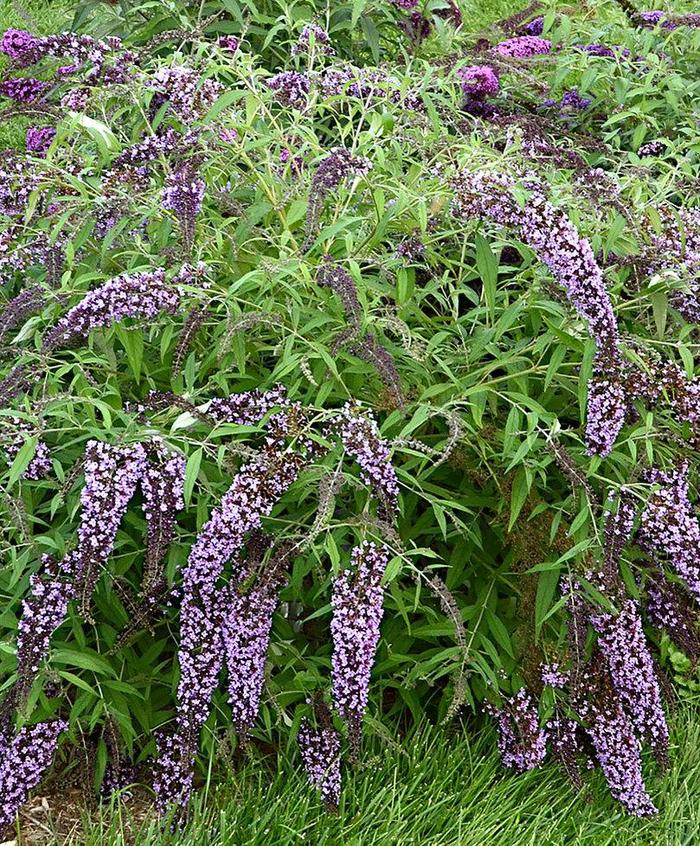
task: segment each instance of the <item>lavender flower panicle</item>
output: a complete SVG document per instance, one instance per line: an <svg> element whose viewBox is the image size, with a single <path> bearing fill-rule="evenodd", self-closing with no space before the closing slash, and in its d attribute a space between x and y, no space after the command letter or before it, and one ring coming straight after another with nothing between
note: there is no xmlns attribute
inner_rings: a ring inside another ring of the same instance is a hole
<svg viewBox="0 0 700 846"><path fill-rule="evenodd" d="M662 557L685 582L696 599L700 599L700 525L688 496L688 466L685 462L673 473L666 473L656 470L650 472L649 481L659 484L659 488L651 494L643 510L637 539L640 546L651 555Z"/></svg>
<svg viewBox="0 0 700 846"><path fill-rule="evenodd" d="M301 111L306 107L310 88L310 80L305 74L294 71L284 71L277 74L266 81L266 85L275 95L275 99L282 105L291 107Z"/></svg>
<svg viewBox="0 0 700 846"><path fill-rule="evenodd" d="M348 454L356 460L360 467L362 480L371 487L379 498L389 510L393 510L398 500L398 482L395 470L392 464L388 445L381 437L376 422L370 413L353 404L347 403L336 417L334 423L341 441Z"/></svg>
<svg viewBox="0 0 700 846"><path fill-rule="evenodd" d="M370 676L380 635L380 624L383 614L384 589L382 580L389 558L387 549L366 541L353 549L351 558L352 568L341 571L333 580L331 633L333 642L332 673L332 696L339 713L348 723L350 741L354 758L359 757L359 751L362 721L368 702Z"/></svg>
<svg viewBox="0 0 700 846"><path fill-rule="evenodd" d="M630 814L637 816L655 815L656 809L644 785L639 741L635 735L633 723L624 710L610 679L600 672L592 700L584 702L581 711L587 733L612 795L621 803Z"/></svg>
<svg viewBox="0 0 700 846"><path fill-rule="evenodd" d="M45 337L42 349L46 353L84 339L93 329L110 326L128 317L152 320L162 311L175 315L180 305L180 297L177 287L166 281L164 269L159 269L118 276L86 294L82 301L68 312Z"/></svg>
<svg viewBox="0 0 700 846"><path fill-rule="evenodd" d="M184 807L189 799L200 730L207 718L223 661L224 647L223 642L221 596L217 583L227 562L242 548L246 533L260 528L262 517L269 513L277 500L295 479L304 462L303 455L280 450L272 438L265 451L243 467L207 523L203 526L191 551L183 575L183 596L181 606L181 636L178 657L180 668L177 715L173 735L159 739L159 754L154 779L158 808L163 811L172 806Z"/></svg>
<svg viewBox="0 0 700 846"><path fill-rule="evenodd" d="M27 799L31 790L39 784L45 772L51 764L58 742L59 735L69 727L62 719L24 727L16 734L0 757L0 833L12 823L18 811Z"/></svg>
<svg viewBox="0 0 700 846"><path fill-rule="evenodd" d="M503 765L519 773L540 767L546 755L547 732L539 726L538 706L532 696L525 688L521 688L514 696L504 702L503 707L499 708L486 701L484 710L496 719L499 736L498 745Z"/></svg>
<svg viewBox="0 0 700 846"><path fill-rule="evenodd" d="M456 195L453 201L453 213L462 218L488 218L501 225L518 229L524 240L538 255L565 290L568 297L588 326L597 346L594 362L594 374L589 385L588 414L586 441L590 452L604 456L610 452L624 422L627 404L623 388L622 370L623 365L617 324L609 294L589 242L581 237L565 213L551 204L537 186L522 210L510 190L513 183L509 176L483 173L464 173L455 182Z"/></svg>
<svg viewBox="0 0 700 846"><path fill-rule="evenodd" d="M192 163L188 162L171 173L166 182L162 197L162 204L164 209L173 213L178 221L182 235L184 249L189 253L192 249L194 243L196 218L202 207L206 184L197 174L196 168Z"/></svg>
<svg viewBox="0 0 700 846"><path fill-rule="evenodd" d="M653 660L644 635L641 618L636 602L628 598L617 614L602 612L591 615L591 622L598 635L598 646L609 670L612 683L620 702L639 736L652 746L660 762L665 763L668 751L669 733L662 705L660 688Z"/></svg>
<svg viewBox="0 0 700 846"><path fill-rule="evenodd" d="M328 810L332 813L337 812L340 800L341 782L340 753L340 737L332 724L329 709L319 702L315 707L319 728L314 728L307 718L303 718L297 738L303 762L310 784L318 790Z"/></svg>
<svg viewBox="0 0 700 846"><path fill-rule="evenodd" d="M341 147L336 147L320 162L313 175L310 188L306 230L308 243L316 229L323 205L330 192L336 188L349 176L362 176L367 174L371 168L371 163L366 158L356 156L346 149Z"/></svg>
<svg viewBox="0 0 700 846"><path fill-rule="evenodd" d="M285 579L284 572L287 555L284 551L271 561L267 570L247 592L239 592L236 585L227 586L222 611L223 641L227 663L229 700L232 710L232 721L242 740L246 738L257 717L265 675L265 662L269 645L273 614L278 602L279 591Z"/></svg>
<svg viewBox="0 0 700 846"><path fill-rule="evenodd" d="M529 35L512 37L498 44L492 49L499 55L505 57L519 59L526 59L538 55L548 54L551 50L551 41L537 36Z"/></svg>

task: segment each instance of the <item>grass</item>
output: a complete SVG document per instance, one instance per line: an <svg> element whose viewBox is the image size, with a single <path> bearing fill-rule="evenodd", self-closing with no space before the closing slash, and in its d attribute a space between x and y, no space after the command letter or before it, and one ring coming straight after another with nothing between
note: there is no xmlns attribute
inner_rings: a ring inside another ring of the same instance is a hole
<svg viewBox="0 0 700 846"><path fill-rule="evenodd" d="M250 760L216 788L203 789L194 801L191 821L185 830L174 835L163 834L153 817L136 824L128 804L102 810L99 817L84 821L81 831L69 842L95 846L244 846L486 846L692 846L700 842L700 723L698 711L687 706L674 716L670 767L665 774L656 774L651 760L647 769L648 786L661 811L656 819L636 819L625 816L608 794L598 772L588 777L593 802L589 802L568 783L556 765L549 763L540 770L516 777L504 771L499 762L492 730L483 730L470 738L466 732L450 738L439 728L424 726L411 734L396 748L370 743L363 766L356 772L346 770L342 804L337 817L327 815L296 764L286 759Z"/></svg>

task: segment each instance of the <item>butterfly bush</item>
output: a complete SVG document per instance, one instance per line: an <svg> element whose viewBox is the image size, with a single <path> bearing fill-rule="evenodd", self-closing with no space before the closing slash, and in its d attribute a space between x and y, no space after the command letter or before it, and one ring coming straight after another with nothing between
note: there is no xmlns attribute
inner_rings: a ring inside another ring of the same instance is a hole
<svg viewBox="0 0 700 846"><path fill-rule="evenodd" d="M288 34L289 53L265 42L255 24L238 35L211 35L213 18L144 40L7 30L0 38L6 73L0 84L4 115L28 126L21 149L0 156L0 326L2 449L8 467L31 438L35 456L2 496L13 582L3 590L17 598L17 673L0 706L0 828L11 821L50 763L74 701L71 682L52 676L52 646L96 645L102 661L119 660L122 681L146 655L159 691L153 782L159 811L184 811L194 787L201 734L230 718L240 744L254 741L264 694L283 723L295 725L302 764L329 811L339 809L343 750L355 761L367 712L380 637L394 651L402 625L383 609L389 556L406 555L419 588L396 577L391 594L433 625L436 603L455 629L455 649L425 663L419 635L404 680L423 704L451 699L447 717L486 684L503 764L516 773L541 767L549 753L579 789L586 769L598 766L613 796L634 816L656 813L641 770L645 745L664 763L669 741L662 701L663 632L697 664L700 579L692 454L698 443L699 395L686 334L698 319L699 229L687 127L660 91L642 135L635 115L611 129L610 77L626 81L663 61L674 80L693 76L687 37L661 31L696 26L696 14L627 12L630 23L662 30L645 36L631 25L609 45L601 30L561 26L554 50L537 3L472 38L454 2L436 10L407 0L363 11L382 33L381 68L343 30L305 21ZM457 219L485 219L514 232L542 261L559 287L541 282L553 299L567 299L595 345L591 379L582 384L578 340L565 338L550 305L528 296L530 255L511 246L502 249L487 326L478 290L484 256L478 241L474 268L469 245L444 212L451 191ZM524 640L517 679L496 679L469 656L463 614L502 559L513 563L513 595L505 583L473 633L499 654L505 637ZM101 719L108 758L103 793L126 786L137 774L115 718ZM538 566L551 551L564 562L559 612L541 616ZM609 508L600 546L563 558L587 529L574 514L579 501L596 521ZM140 737L127 739L140 761L151 728L125 704ZM564 424L577 419L576 400L587 408L585 451ZM330 573L315 542L326 533L342 559ZM571 214L551 201L549 187L570 180ZM97 333L131 319L128 372L122 365L122 331ZM37 696L59 719L27 725ZM603 484L623 487L619 503L604 503ZM503 530L504 498L512 493L513 527ZM589 217L592 240L581 237L572 220ZM427 577L413 552L437 556ZM277 630L284 632L270 673L268 655ZM467 162L471 168L446 185L445 173ZM614 308L601 268L620 293ZM446 648L437 626L428 651ZM306 655L328 647L309 673ZM631 445L614 449L625 422ZM634 203L649 204L648 215L630 215ZM644 470L642 440L655 469ZM177 688L170 716L165 691ZM78 517L72 489L81 484ZM324 612L306 614L317 598Z"/></svg>
<svg viewBox="0 0 700 846"><path fill-rule="evenodd" d="M463 173L455 182L455 195L452 208L454 214L461 219L487 218L503 226L516 229L548 268L588 326L597 348L594 364L594 374L589 384L586 442L591 453L605 456L610 452L625 421L626 401L622 377L623 363L617 322L603 276L588 241L580 236L566 214L548 201L537 185L522 209L511 192L513 180L504 174L482 173Z"/></svg>

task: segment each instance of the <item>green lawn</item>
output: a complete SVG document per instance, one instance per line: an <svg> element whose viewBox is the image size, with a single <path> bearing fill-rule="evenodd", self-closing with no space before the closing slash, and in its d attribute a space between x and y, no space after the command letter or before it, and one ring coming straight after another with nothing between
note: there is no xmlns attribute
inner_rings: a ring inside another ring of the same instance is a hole
<svg viewBox="0 0 700 846"><path fill-rule="evenodd" d="M162 835L155 820L133 824L127 803L111 816L105 812L102 821L87 823L73 842L95 846L119 846L130 843L146 846L367 846L582 846L692 846L700 842L700 724L697 711L685 707L674 717L670 769L663 775L656 774L651 760L647 770L647 785L661 812L657 818L642 820L625 816L608 794L598 772L587 777L595 802L589 802L568 783L555 764L549 763L541 770L515 777L500 766L493 731L463 732L450 738L441 729L425 727L404 739L399 750L375 741L366 752L364 762L357 772L345 770L342 803L338 817L328 816L296 765L285 759L250 760L213 791L202 790L194 803L193 821L177 836Z"/></svg>

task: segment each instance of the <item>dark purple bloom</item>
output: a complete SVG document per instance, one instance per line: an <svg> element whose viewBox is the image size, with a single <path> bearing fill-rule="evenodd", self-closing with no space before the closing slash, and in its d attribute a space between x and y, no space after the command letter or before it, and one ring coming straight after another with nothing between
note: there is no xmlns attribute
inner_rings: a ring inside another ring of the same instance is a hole
<svg viewBox="0 0 700 846"><path fill-rule="evenodd" d="M166 182L162 197L163 208L173 213L179 222L185 250L190 252L194 243L196 218L201 209L206 186L205 181L198 176L195 166L191 163L187 163L170 174Z"/></svg>
<svg viewBox="0 0 700 846"><path fill-rule="evenodd" d="M582 111L589 107L592 101L590 98L583 97L578 91L577 89L571 89L562 96L560 104L562 111Z"/></svg>
<svg viewBox="0 0 700 846"><path fill-rule="evenodd" d="M458 69L456 73L457 77L461 80L462 89L465 95L478 98L484 98L497 95L500 87L498 76L495 70L491 67L487 65L476 65Z"/></svg>
<svg viewBox="0 0 700 846"><path fill-rule="evenodd" d="M222 48L231 52L237 52L239 45L239 40L235 36L231 35L225 35L219 37L218 41L218 45Z"/></svg>
<svg viewBox="0 0 700 846"><path fill-rule="evenodd" d="M45 303L45 294L43 288L39 285L34 285L26 288L15 297L5 304L0 312L0 342L12 328L21 324L24 320L40 311Z"/></svg>
<svg viewBox="0 0 700 846"><path fill-rule="evenodd" d="M541 36L544 28L544 17L539 15L523 26L523 30L526 35L533 36Z"/></svg>
<svg viewBox="0 0 700 846"><path fill-rule="evenodd" d="M49 125L44 127L29 127L26 132L26 149L42 157L45 156L56 134L56 130Z"/></svg>
<svg viewBox="0 0 700 846"><path fill-rule="evenodd" d="M223 86L214 79L202 79L195 70L182 66L173 66L158 69L152 77L152 87L167 100L174 112L185 124L189 124L203 117L209 110L223 90Z"/></svg>
<svg viewBox="0 0 700 846"><path fill-rule="evenodd" d="M304 26L296 44L292 48L292 56L309 55L313 43L315 51L326 55L333 55L334 51L330 44L330 37L327 31L315 23L311 23Z"/></svg>
<svg viewBox="0 0 700 846"><path fill-rule="evenodd" d="M419 0L391 0L392 3L398 8L405 10L415 9L414 8L419 5Z"/></svg>
<svg viewBox="0 0 700 846"><path fill-rule="evenodd" d="M27 438L35 436L37 432L36 427L27 421L17 417L12 417L7 420L7 424L10 428L3 432L3 438L7 438L6 455L8 463L12 462L24 444ZM52 464L48 447L42 440L38 440L36 444L35 453L31 461L23 473L23 478L30 480L39 480L48 475L52 469Z"/></svg>
<svg viewBox="0 0 700 846"><path fill-rule="evenodd" d="M28 31L13 29L9 29L4 32L0 41L0 51L6 54L17 67L25 67L37 61L42 56L41 40Z"/></svg>
<svg viewBox="0 0 700 846"><path fill-rule="evenodd" d="M306 106L310 87L309 79L305 74L294 71L282 71L265 82L267 87L275 93L275 98L280 104L301 110Z"/></svg>
<svg viewBox="0 0 700 846"><path fill-rule="evenodd" d="M33 104L43 95L50 86L49 84L33 78L28 77L26 78L13 78L0 83L0 95L4 96L17 102L27 104Z"/></svg>
<svg viewBox="0 0 700 846"><path fill-rule="evenodd" d="M404 19L398 24L401 28L411 40L418 44L428 37L432 31L433 27L432 22L419 11L414 10Z"/></svg>

